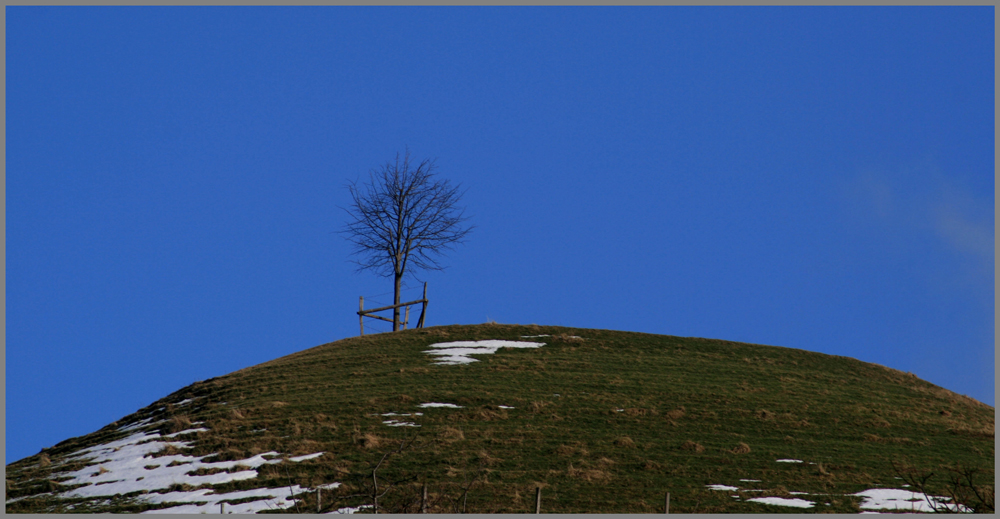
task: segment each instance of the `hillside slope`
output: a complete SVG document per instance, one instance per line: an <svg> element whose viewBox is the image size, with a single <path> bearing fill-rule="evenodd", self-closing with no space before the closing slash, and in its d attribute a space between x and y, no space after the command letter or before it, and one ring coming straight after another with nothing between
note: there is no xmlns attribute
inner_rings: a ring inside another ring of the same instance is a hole
<svg viewBox="0 0 1000 519"><path fill-rule="evenodd" d="M905 489L895 467L942 474L957 466L975 468L984 482L992 486L994 461L994 408L895 370L853 359L781 347L615 331L489 324L439 327L344 339L188 386L92 434L72 439L7 466L7 512L264 512L369 511L376 495L381 512L419 511L426 485L428 512L534 512L537 487L541 487L541 512L571 513L662 512L665 492L671 492L670 512L857 512L864 509L928 509L928 498ZM943 475L929 481L931 494L946 492ZM431 345L465 341L517 341L504 349L497 343Z"/></svg>

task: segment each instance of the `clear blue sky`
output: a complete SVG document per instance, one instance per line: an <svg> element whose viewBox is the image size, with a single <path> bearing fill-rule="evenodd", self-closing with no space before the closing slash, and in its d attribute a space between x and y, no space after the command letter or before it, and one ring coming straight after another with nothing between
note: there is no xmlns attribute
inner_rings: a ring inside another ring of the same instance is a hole
<svg viewBox="0 0 1000 519"><path fill-rule="evenodd" d="M429 285L428 325L498 322L626 330L777 345L858 358L908 372L994 405L994 8L339 8L140 8L6 7L6 460L14 461L69 437L89 433L183 386L358 333L357 300L390 301L391 280L354 272L341 230L349 198L345 185L409 147L417 158L437 158L438 174L469 189L464 200L476 229L445 261L448 270L416 274ZM408 296L419 296L419 283L411 279Z"/></svg>

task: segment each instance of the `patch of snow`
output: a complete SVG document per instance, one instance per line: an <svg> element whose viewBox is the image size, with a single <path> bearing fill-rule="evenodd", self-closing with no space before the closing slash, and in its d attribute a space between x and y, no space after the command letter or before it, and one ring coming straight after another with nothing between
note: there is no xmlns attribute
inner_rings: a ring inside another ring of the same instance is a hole
<svg viewBox="0 0 1000 519"><path fill-rule="evenodd" d="M151 424L153 418L151 417L123 426L118 428L118 431L128 431L140 428Z"/></svg>
<svg viewBox="0 0 1000 519"><path fill-rule="evenodd" d="M718 484L712 484L710 485L706 485L706 487L713 490L732 491L739 491L738 487L729 486Z"/></svg>
<svg viewBox="0 0 1000 519"><path fill-rule="evenodd" d="M531 335L527 336L521 336L521 338L534 338L549 337L552 335Z"/></svg>
<svg viewBox="0 0 1000 519"><path fill-rule="evenodd" d="M423 408L463 408L463 406L459 406L454 404L448 403L440 403L432 402L430 403L423 403L418 405L418 407Z"/></svg>
<svg viewBox="0 0 1000 519"><path fill-rule="evenodd" d="M169 438L173 438L177 436L194 433L201 432L208 432L209 430L205 428L198 428L194 429L190 429L166 435L162 437Z"/></svg>
<svg viewBox="0 0 1000 519"><path fill-rule="evenodd" d="M419 427L421 426L412 422L402 422L395 420L388 420L383 422L383 424L392 427L406 426L411 427Z"/></svg>
<svg viewBox="0 0 1000 519"><path fill-rule="evenodd" d="M809 493L807 492L798 492L790 491L789 494L792 495L809 495Z"/></svg>
<svg viewBox="0 0 1000 519"><path fill-rule="evenodd" d="M295 462L299 462L307 460L316 458L325 454L325 450L324 452L320 452L316 453L293 457L289 457L289 461Z"/></svg>
<svg viewBox="0 0 1000 519"><path fill-rule="evenodd" d="M336 489L337 488L341 486L341 483L337 482L318 486L317 489L326 490Z"/></svg>
<svg viewBox="0 0 1000 519"><path fill-rule="evenodd" d="M189 448L191 443L182 441L165 442L159 433L136 432L122 439L78 451L67 457L68 461L88 461L88 466L75 471L51 474L51 478L68 478L62 485L87 485L57 494L59 498L93 498L140 492L146 492L135 497L137 501L161 504L176 502L189 504L162 510L152 510L148 512L182 513L215 512L220 501L259 497L261 499L226 507L234 513L251 513L268 509L282 509L295 504L285 499L296 493L286 487L276 489L262 488L216 495L212 489L201 488L190 492L176 492L158 493L177 483L197 487L255 478L258 474L255 468L265 464L281 463L281 459L265 459L280 455L276 452L263 453L244 460L212 462L202 461L214 455L198 457L180 454L155 457L151 455L171 446L180 449ZM211 474L193 475L199 469L221 471ZM234 472L222 472L240 465L248 469Z"/></svg>
<svg viewBox="0 0 1000 519"><path fill-rule="evenodd" d="M803 461L802 460L790 459L779 459L775 461L777 462L786 463L803 463Z"/></svg>
<svg viewBox="0 0 1000 519"><path fill-rule="evenodd" d="M372 505L362 505L358 507L347 507L336 510L328 513L329 514L354 514L364 509L372 508Z"/></svg>
<svg viewBox="0 0 1000 519"><path fill-rule="evenodd" d="M485 340L481 341L461 341L431 344L430 349L423 352L439 358L435 364L442 365L451 365L466 364L479 361L470 357L470 355L493 354L501 348L538 348L545 345L545 343L498 340Z"/></svg>
<svg viewBox="0 0 1000 519"><path fill-rule="evenodd" d="M939 507L946 507L952 513L959 512L964 513L972 510L960 504L949 504L950 498L937 496L927 496L921 493L898 489L869 489L852 495L864 498L860 506L863 510L894 510L924 512L934 512L933 507L928 503L928 499Z"/></svg>
<svg viewBox="0 0 1000 519"><path fill-rule="evenodd" d="M391 412L389 413L384 413L380 415L383 416L423 416L423 413L418 412L414 413L399 413Z"/></svg>
<svg viewBox="0 0 1000 519"><path fill-rule="evenodd" d="M200 489L188 492L170 492L163 494L150 493L140 496L143 500L158 504L167 503L192 503L189 504L142 512L150 514L180 514L213 513L220 512L220 501L245 499L255 497L260 499L243 503L235 504L225 503L225 513L239 514L256 513L260 511L279 509L284 509L294 506L295 500L291 497L307 490L297 485L292 487L270 488L261 488L243 491L237 491L221 494L215 494L211 489Z"/></svg>
<svg viewBox="0 0 1000 519"><path fill-rule="evenodd" d="M810 508L814 506L814 503L806 500L795 498L767 497L762 497L758 498L751 498L746 501L779 506L784 506L802 508Z"/></svg>
<svg viewBox="0 0 1000 519"><path fill-rule="evenodd" d="M5 504L9 504L17 502L25 499L41 497L51 495L53 494L50 491L45 493L37 494L19 497L6 500Z"/></svg>
<svg viewBox="0 0 1000 519"><path fill-rule="evenodd" d="M738 481L745 482L759 482L762 480L748 479L741 479Z"/></svg>
<svg viewBox="0 0 1000 519"><path fill-rule="evenodd" d="M515 409L515 407L502 405L497 406L501 409Z"/></svg>
<svg viewBox="0 0 1000 519"><path fill-rule="evenodd" d="M189 398L184 400L183 400L174 404L174 406L183 406L188 404L194 401L194 399ZM201 397L197 397L195 398L199 398Z"/></svg>
<svg viewBox="0 0 1000 519"><path fill-rule="evenodd" d="M624 412L624 409L614 409L615 412Z"/></svg>

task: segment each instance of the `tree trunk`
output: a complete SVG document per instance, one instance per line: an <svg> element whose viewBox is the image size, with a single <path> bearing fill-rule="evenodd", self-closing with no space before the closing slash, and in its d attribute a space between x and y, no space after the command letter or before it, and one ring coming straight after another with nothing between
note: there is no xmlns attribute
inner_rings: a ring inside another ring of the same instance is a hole
<svg viewBox="0 0 1000 519"><path fill-rule="evenodd" d="M401 293L400 295L402 274L396 273L394 281L394 305L398 305L400 302ZM398 306L393 309L393 330L394 332L399 330L400 319L400 311Z"/></svg>

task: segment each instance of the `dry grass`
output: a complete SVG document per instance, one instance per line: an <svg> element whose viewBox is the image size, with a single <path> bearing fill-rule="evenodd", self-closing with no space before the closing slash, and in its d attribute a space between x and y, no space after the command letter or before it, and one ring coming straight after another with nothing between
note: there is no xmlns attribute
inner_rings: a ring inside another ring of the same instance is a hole
<svg viewBox="0 0 1000 519"><path fill-rule="evenodd" d="M365 434L357 438L357 443L365 449L370 449L377 448L383 443L383 439L376 435L372 433L365 433Z"/></svg>
<svg viewBox="0 0 1000 519"><path fill-rule="evenodd" d="M701 453L705 451L705 448L701 445L695 442L689 440L683 443L680 448L683 450L696 452L697 453Z"/></svg>
<svg viewBox="0 0 1000 519"><path fill-rule="evenodd" d="M870 442L886 444L892 443L897 444L904 444L912 442L909 438L901 437L882 437L876 434L865 433L863 437L865 442Z"/></svg>
<svg viewBox="0 0 1000 519"><path fill-rule="evenodd" d="M458 441L465 440L465 437L463 431L454 427L446 426L441 431L438 435L439 438L447 443L452 443Z"/></svg>
<svg viewBox="0 0 1000 519"><path fill-rule="evenodd" d="M670 420L677 420L685 416L686 412L685 408L683 406L679 406L679 407L673 410L669 411L665 414L666 418Z"/></svg>
<svg viewBox="0 0 1000 519"><path fill-rule="evenodd" d="M174 433L186 430L191 427L191 421L188 417L183 415L175 416L167 423L167 428L168 433Z"/></svg>
<svg viewBox="0 0 1000 519"><path fill-rule="evenodd" d="M622 436L614 439L614 444L619 447L628 448L635 448L635 443L631 438L627 436Z"/></svg>
<svg viewBox="0 0 1000 519"><path fill-rule="evenodd" d="M611 474L607 471L602 469L588 468L583 468L583 469L574 467L572 463L570 463L566 471L567 476L589 482L606 482L611 480Z"/></svg>
<svg viewBox="0 0 1000 519"><path fill-rule="evenodd" d="M745 454L750 454L751 450L748 444L741 442L730 451L731 452L738 455Z"/></svg>

